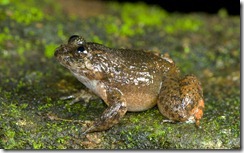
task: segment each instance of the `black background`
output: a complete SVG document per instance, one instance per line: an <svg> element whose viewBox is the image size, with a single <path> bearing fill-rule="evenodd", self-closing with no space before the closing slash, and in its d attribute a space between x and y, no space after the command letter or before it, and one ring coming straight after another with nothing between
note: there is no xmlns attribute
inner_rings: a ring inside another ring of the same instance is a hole
<svg viewBox="0 0 244 153"><path fill-rule="evenodd" d="M229 15L240 15L240 10L241 4L240 6L240 1L236 0L129 0L131 1L125 0L116 0L119 2L144 2L148 4L156 4L160 6L169 12L179 12L183 13L200 12L205 12L210 14L214 14L218 12L221 8L225 8L227 11Z"/></svg>

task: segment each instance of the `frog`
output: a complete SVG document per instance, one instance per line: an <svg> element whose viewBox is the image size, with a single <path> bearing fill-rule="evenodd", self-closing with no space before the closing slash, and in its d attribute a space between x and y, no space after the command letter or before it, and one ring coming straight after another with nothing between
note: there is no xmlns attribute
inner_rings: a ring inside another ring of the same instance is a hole
<svg viewBox="0 0 244 153"><path fill-rule="evenodd" d="M68 40L68 42L59 46L55 51L54 55L58 62L66 68L83 84L91 91L105 102L108 107L104 111L100 116L96 119L84 130L84 134L94 132L108 130L119 122L125 116L126 112L141 112L152 108L157 105L160 112L168 121L184 123L194 123L198 128L204 111L204 101L201 83L195 75L191 74L183 76L180 75L180 70L169 56L164 56L160 54L141 49L111 48L95 42L87 42L81 35L72 35Z"/></svg>

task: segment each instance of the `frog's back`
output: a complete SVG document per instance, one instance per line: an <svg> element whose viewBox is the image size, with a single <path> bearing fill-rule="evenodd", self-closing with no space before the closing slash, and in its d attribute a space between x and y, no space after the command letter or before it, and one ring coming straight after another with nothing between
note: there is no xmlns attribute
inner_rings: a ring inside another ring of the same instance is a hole
<svg viewBox="0 0 244 153"><path fill-rule="evenodd" d="M120 67L124 69L122 70L131 70L135 69L139 72L141 71L145 71L164 72L175 65L170 62L152 52L147 52L143 50L123 49L115 49L107 47L104 46L96 43L88 43L89 47L94 51L96 55L93 55L94 59L94 61L99 61L101 65L103 63L107 63L106 68L110 68L115 67L119 68Z"/></svg>

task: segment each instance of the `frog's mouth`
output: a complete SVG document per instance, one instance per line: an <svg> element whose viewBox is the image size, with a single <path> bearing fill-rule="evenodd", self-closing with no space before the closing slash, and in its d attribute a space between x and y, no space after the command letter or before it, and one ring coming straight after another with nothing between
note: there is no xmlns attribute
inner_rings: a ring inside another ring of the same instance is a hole
<svg viewBox="0 0 244 153"><path fill-rule="evenodd" d="M58 56L57 59L58 60L60 64L69 69L73 71L80 70L85 70L86 68L83 60L82 59L78 59L71 56L73 55L60 55L62 56Z"/></svg>
<svg viewBox="0 0 244 153"><path fill-rule="evenodd" d="M61 47L57 48L54 54L54 55L59 62L61 64L66 67L66 66L70 66L70 63L71 59L70 55L66 54L68 53L64 51L62 47L61 49L62 45Z"/></svg>
<svg viewBox="0 0 244 153"><path fill-rule="evenodd" d="M73 62L71 57L69 56L58 56L57 58L60 63L64 66L68 68L70 68Z"/></svg>

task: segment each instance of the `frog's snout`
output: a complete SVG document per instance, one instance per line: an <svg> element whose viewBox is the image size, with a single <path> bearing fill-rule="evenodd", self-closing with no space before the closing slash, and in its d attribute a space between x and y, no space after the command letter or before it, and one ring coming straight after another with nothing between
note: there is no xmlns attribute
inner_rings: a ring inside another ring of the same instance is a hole
<svg viewBox="0 0 244 153"><path fill-rule="evenodd" d="M68 52L67 48L63 45L59 46L59 47L55 49L54 56L57 57L60 55L62 55L68 53Z"/></svg>
<svg viewBox="0 0 244 153"><path fill-rule="evenodd" d="M54 56L57 57L59 53L58 54L59 50L58 51L59 48L59 47L55 49Z"/></svg>
<svg viewBox="0 0 244 153"><path fill-rule="evenodd" d="M57 57L58 57L58 56L62 51L62 45L60 46L55 49L54 56Z"/></svg>

